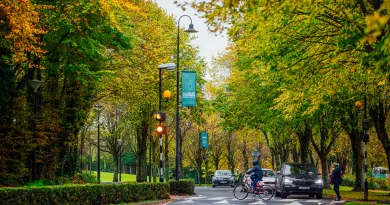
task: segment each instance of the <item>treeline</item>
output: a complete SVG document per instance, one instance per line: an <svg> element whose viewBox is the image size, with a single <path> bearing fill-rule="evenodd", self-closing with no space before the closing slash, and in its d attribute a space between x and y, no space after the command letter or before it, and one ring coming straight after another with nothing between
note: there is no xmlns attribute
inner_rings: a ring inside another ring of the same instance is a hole
<svg viewBox="0 0 390 205"><path fill-rule="evenodd" d="M31 180L32 162L32 151L36 149L37 163L37 178L71 177L79 170L81 150L85 149L85 142L97 147L97 136L93 132L88 134L88 130L96 131L99 114L101 129L101 151L109 153L117 164L119 155L135 155L137 163L137 181L146 181L146 155L150 130L154 128L155 122L152 118L152 113L156 111L158 106L158 64L174 61L169 58L175 54L177 29L174 17L169 15L155 3L150 1L116 0L62 0L52 1L6 0L0 2L0 114L0 182L5 185L21 185ZM197 49L190 44L191 36L181 33L181 48L183 68L197 70L201 80L204 63L197 53ZM36 94L37 114L34 117L34 92L29 83L33 78L42 82ZM175 94L174 85L174 76L164 74L164 86ZM34 136L34 122L36 126L36 140Z"/></svg>

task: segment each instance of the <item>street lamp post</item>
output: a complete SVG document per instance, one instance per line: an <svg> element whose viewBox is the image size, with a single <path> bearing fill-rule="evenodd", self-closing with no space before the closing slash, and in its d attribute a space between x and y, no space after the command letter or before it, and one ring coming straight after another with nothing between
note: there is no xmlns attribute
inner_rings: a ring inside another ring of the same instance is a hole
<svg viewBox="0 0 390 205"><path fill-rule="evenodd" d="M119 146L119 167L118 165L119 173L119 182L121 182L121 165L122 167L121 160L122 149L122 145L123 141L120 139L118 140Z"/></svg>
<svg viewBox="0 0 390 205"><path fill-rule="evenodd" d="M34 101L34 111L33 130L33 138L34 148L32 151L32 181L36 181L37 177L36 166L36 148L37 144L36 135L36 122L37 108L36 97L37 91L42 82L40 80L34 79L30 81L30 84L34 91L34 97L33 95Z"/></svg>
<svg viewBox="0 0 390 205"><path fill-rule="evenodd" d="M102 105L100 103L96 106L96 110L98 117L98 133L97 150L97 178L99 184L100 182L100 128L101 120L100 116L102 111L101 108L102 110Z"/></svg>
<svg viewBox="0 0 390 205"><path fill-rule="evenodd" d="M179 64L180 66L180 49L179 51L180 45L180 22L181 18L185 16L189 18L191 22L188 29L183 31L189 33L197 33L198 31L194 29L194 26L193 26L191 17L187 15L183 15L178 19L177 32L177 65L176 86L176 177L176 181L179 181L180 175L179 177L180 170L179 172L180 166L180 152L179 147L180 140L179 138L180 134L180 130L179 103L179 91L180 69Z"/></svg>

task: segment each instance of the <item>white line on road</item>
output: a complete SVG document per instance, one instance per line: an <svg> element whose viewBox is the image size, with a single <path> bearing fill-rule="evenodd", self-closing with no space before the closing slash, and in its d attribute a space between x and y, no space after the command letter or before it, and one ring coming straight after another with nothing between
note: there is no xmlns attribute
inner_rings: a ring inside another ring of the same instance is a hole
<svg viewBox="0 0 390 205"><path fill-rule="evenodd" d="M303 205L301 203L294 201L294 202L286 204L284 205Z"/></svg>
<svg viewBox="0 0 390 205"><path fill-rule="evenodd" d="M212 204L231 204L226 200L222 200L224 201L215 202Z"/></svg>
<svg viewBox="0 0 390 205"><path fill-rule="evenodd" d="M296 201L298 199L283 199L279 201L284 202Z"/></svg>
<svg viewBox="0 0 390 205"><path fill-rule="evenodd" d="M206 200L222 200L227 198L229 197L217 197L208 199Z"/></svg>
<svg viewBox="0 0 390 205"><path fill-rule="evenodd" d="M306 201L304 202L311 202L318 203L322 200L308 200Z"/></svg>
<svg viewBox="0 0 390 205"><path fill-rule="evenodd" d="M192 200L184 200L186 201L182 201L179 203L196 203Z"/></svg>
<svg viewBox="0 0 390 205"><path fill-rule="evenodd" d="M251 205L262 205L266 204L262 201L258 201L253 203L248 203Z"/></svg>

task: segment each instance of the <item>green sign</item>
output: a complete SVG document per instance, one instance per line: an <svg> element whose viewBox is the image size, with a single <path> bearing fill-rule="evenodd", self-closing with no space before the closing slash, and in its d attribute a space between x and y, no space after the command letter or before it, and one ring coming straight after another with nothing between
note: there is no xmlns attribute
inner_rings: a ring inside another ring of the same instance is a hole
<svg viewBox="0 0 390 205"><path fill-rule="evenodd" d="M208 148L208 133L204 131L203 131L201 132L200 133L200 142L201 148Z"/></svg>
<svg viewBox="0 0 390 205"><path fill-rule="evenodd" d="M196 106L196 72L194 71L181 71L182 73L182 106Z"/></svg>

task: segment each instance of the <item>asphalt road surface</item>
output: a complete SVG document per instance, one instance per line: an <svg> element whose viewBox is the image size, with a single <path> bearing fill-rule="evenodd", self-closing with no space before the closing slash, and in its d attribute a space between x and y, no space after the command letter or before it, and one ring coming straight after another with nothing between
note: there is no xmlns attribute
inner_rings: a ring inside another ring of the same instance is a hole
<svg viewBox="0 0 390 205"><path fill-rule="evenodd" d="M257 195L254 199L250 193L245 200L238 200L234 197L233 192L233 188L227 187L214 187L216 188L208 187L199 187L201 186L195 188L195 192L198 196L193 196L183 199L177 200L169 204L175 205L194 204L203 205L207 204L220 205L234 204L241 205L319 205L320 202L322 205L333 204L339 205L344 204L344 201L333 202L333 199L323 199L319 200L314 197L309 197L304 195L300 196L292 195L286 199L282 199L279 197L275 197L268 201L262 201Z"/></svg>

